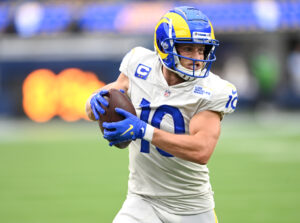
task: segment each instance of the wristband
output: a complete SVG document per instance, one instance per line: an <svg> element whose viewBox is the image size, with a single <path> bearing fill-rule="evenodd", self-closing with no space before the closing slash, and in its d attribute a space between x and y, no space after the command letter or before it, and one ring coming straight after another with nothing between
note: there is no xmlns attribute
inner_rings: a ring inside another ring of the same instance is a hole
<svg viewBox="0 0 300 223"><path fill-rule="evenodd" d="M147 141L151 142L153 137L154 131L154 127L148 124L146 126L146 130L144 135L143 138L144 139Z"/></svg>

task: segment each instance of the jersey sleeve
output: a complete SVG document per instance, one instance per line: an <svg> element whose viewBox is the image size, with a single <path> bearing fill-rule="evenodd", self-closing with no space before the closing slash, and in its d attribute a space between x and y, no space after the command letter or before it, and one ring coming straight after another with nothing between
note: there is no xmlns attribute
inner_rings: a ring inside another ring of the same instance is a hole
<svg viewBox="0 0 300 223"><path fill-rule="evenodd" d="M224 114L229 114L235 111L237 105L238 97L237 91L235 86L228 82L226 82L223 87L221 87L219 91L214 94L213 95L211 99L206 105L206 106L205 110L209 110L219 112L223 118Z"/></svg>
<svg viewBox="0 0 300 223"><path fill-rule="evenodd" d="M122 61L119 69L120 71L121 72L127 76L129 75L129 65L132 57L135 51L135 48L132 49L132 50L127 53L124 57Z"/></svg>

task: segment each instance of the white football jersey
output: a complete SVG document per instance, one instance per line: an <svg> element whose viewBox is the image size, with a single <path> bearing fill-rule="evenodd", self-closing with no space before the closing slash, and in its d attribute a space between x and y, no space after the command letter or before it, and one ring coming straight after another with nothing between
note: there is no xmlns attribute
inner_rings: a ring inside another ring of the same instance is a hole
<svg viewBox="0 0 300 223"><path fill-rule="evenodd" d="M190 121L194 115L202 111L207 110L217 111L223 115L234 111L237 101L237 92L234 86L228 82L211 73L205 78L197 78L195 81L185 82L169 87L162 73L162 65L157 55L152 51L141 47L137 47L130 51L124 58L119 69L129 78L129 87L128 94L135 108L139 118L155 127L159 128L165 131L178 134L189 134L189 125ZM129 167L130 173L128 187L128 193L138 194L143 196L155 205L171 213L178 214L194 214L204 212L214 208L214 203L213 194L209 180L208 169L206 165L202 165L181 159L173 156L156 147L147 141L138 139L130 144L129 149Z"/></svg>

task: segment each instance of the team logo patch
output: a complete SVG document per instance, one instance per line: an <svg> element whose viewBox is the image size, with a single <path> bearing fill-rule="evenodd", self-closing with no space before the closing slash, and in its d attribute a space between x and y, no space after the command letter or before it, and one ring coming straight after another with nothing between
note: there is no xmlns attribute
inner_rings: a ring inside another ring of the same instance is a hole
<svg viewBox="0 0 300 223"><path fill-rule="evenodd" d="M152 68L142 64L139 64L136 70L135 75L137 77L145 80L148 76L150 72L152 69Z"/></svg>
<svg viewBox="0 0 300 223"><path fill-rule="evenodd" d="M212 94L210 89L205 87L199 86L195 86L194 89L193 93L199 95L200 95L204 98L208 99L210 98Z"/></svg>

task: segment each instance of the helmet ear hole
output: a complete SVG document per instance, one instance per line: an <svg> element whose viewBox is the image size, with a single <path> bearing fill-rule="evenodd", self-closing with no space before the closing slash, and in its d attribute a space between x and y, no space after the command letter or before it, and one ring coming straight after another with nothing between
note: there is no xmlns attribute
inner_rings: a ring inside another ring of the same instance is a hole
<svg viewBox="0 0 300 223"><path fill-rule="evenodd" d="M210 59L206 57L210 56L209 55L213 47L212 45L205 45L204 56L205 59Z"/></svg>

